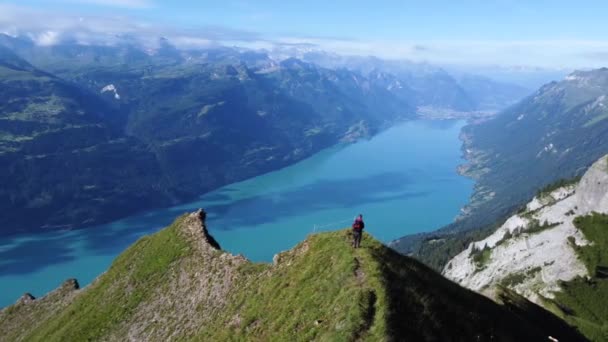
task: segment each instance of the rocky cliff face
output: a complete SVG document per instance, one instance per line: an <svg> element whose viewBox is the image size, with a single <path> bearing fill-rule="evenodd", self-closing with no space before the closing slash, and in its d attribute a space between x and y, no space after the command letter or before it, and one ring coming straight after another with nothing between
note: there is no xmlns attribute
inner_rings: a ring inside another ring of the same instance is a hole
<svg viewBox="0 0 608 342"><path fill-rule="evenodd" d="M416 261L398 254L366 235L361 249L350 248L349 230L312 235L293 249L277 255L273 264L254 264L241 257L223 252L206 228L201 211L181 216L174 224L158 233L141 239L117 258L109 270L84 289L79 289L72 280L58 290L38 300L27 296L0 312L0 336L11 341L73 341L96 340L118 341L223 340L281 340L288 341L331 340L386 341L401 340L487 340L506 341L543 340L550 336L569 341L584 340L581 336L551 314L523 300L502 306L458 286Z"/></svg>
<svg viewBox="0 0 608 342"><path fill-rule="evenodd" d="M519 213L511 217L491 235L482 240L471 243L468 248L449 261L443 271L445 276L468 288L494 296L496 289L500 286L509 288L540 304L545 304L544 299L555 299L555 293L561 291L561 284L579 277L593 278L595 270L588 270L578 252L581 247L591 244L576 224L576 218L594 213L608 213L608 157L603 157L593 164L580 181L537 196Z"/></svg>

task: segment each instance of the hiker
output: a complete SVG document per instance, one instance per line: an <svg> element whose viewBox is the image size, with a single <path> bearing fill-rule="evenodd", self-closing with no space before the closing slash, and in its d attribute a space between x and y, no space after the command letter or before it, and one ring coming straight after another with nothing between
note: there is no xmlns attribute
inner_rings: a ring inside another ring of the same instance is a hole
<svg viewBox="0 0 608 342"><path fill-rule="evenodd" d="M360 246L362 235L363 230L365 225L364 224L363 218L361 214L359 214L355 220L352 225L353 235L353 247L355 248L359 248Z"/></svg>

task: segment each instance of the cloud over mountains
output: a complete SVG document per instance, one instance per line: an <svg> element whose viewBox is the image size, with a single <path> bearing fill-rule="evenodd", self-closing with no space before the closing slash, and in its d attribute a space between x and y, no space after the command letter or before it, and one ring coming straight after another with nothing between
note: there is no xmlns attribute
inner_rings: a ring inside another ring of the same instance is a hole
<svg viewBox="0 0 608 342"><path fill-rule="evenodd" d="M153 2L149 0L63 0L66 1L76 3L92 4L99 5L114 7L133 8L149 8L154 6Z"/></svg>
<svg viewBox="0 0 608 342"><path fill-rule="evenodd" d="M45 9L4 3L0 5L0 32L13 36L28 36L39 45L51 45L67 41L83 44L96 44L111 45L129 41L151 48L156 48L160 37L165 37L179 48L188 49L218 46L237 46L246 48L287 51L296 49L321 50L340 54L364 56L372 55L389 59L401 59L447 65L491 65L514 66L539 66L553 68L587 68L604 66L604 58L598 58L608 52L608 41L554 40L523 40L519 41L477 40L435 40L421 41L373 39L369 40L346 37L315 37L293 34L264 34L259 32L215 26L202 25L196 28L185 28L174 25L161 24L129 15L103 11L98 14L84 13L73 11ZM61 3L92 4L103 7L136 9L141 12L158 4L148 0L62 0Z"/></svg>

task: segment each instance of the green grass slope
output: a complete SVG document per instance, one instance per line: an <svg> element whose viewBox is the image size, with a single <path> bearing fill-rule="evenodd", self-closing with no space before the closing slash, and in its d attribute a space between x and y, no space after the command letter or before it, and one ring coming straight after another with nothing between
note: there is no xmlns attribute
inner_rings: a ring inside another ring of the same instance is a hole
<svg viewBox="0 0 608 342"><path fill-rule="evenodd" d="M484 297L458 286L417 261L394 252L368 235L364 236L362 248L354 250L350 245L350 234L348 230L312 235L291 250L277 255L273 264L256 264L221 251L200 220L198 212L181 217L172 225L159 233L143 238L118 257L109 270L88 287L78 292L51 315L40 315L36 324L28 324L33 303L53 305L52 297L17 304L0 312L0 333L14 340L33 341L141 340L152 341L183 340L206 341L308 341L312 340L327 341L521 341L546 340L549 335L568 341L585 340L556 317L528 302L499 305Z"/></svg>
<svg viewBox="0 0 608 342"><path fill-rule="evenodd" d="M31 334L25 340L86 341L99 339L114 329L123 321L129 319L135 308L144 301L149 300L154 288L162 285L168 267L185 253L186 244L175 231L181 220L177 220L172 226L160 232L152 238L144 237L117 258L108 273L101 277L82 295L76 298L68 308L50 320L42 327Z"/></svg>
<svg viewBox="0 0 608 342"><path fill-rule="evenodd" d="M575 247L579 256L593 276L588 279L578 278L572 281L561 284L562 291L557 293L554 301L555 311L569 323L576 326L590 339L596 341L608 341L608 335L608 279L608 238L608 215L602 214L594 214L574 219L575 224L592 244L587 246Z"/></svg>

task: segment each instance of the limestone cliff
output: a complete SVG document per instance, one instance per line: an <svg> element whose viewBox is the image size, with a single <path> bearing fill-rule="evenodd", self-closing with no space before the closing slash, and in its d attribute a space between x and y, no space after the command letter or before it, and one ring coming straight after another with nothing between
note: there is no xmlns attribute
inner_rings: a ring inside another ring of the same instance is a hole
<svg viewBox="0 0 608 342"><path fill-rule="evenodd" d="M581 312L576 312L564 300L564 296L571 296L573 282L584 287L576 288L579 296L589 299L604 300L605 280L596 277L597 268L605 267L605 241L608 234L608 225L603 215L608 214L608 157L603 157L589 168L580 181L538 195L517 214L511 217L491 235L482 240L471 243L468 248L449 261L443 271L445 276L466 287L494 298L500 297L501 289L513 290L531 300L568 317L576 317L579 322ZM606 314L593 314L600 317L594 324L599 325L596 331L608 330L602 326L606 320ZM584 309L591 312L593 308Z"/></svg>
<svg viewBox="0 0 608 342"><path fill-rule="evenodd" d="M579 260L572 244L583 246L589 243L579 229L574 226L574 218L595 212L600 213L608 213L608 173L607 158L605 157L594 164L577 184L564 186L544 195L535 197L526 207L524 211L509 218L503 225L487 238L470 244L468 248L450 261L442 272L445 276L456 281L464 286L477 291L488 290L510 276L517 273L528 273L527 277L511 287L536 302L538 293L545 297L551 297L553 292L559 289L558 282L570 280L578 276L583 276L588 274L584 264ZM475 258L476 254L485 254L485 256Z"/></svg>

